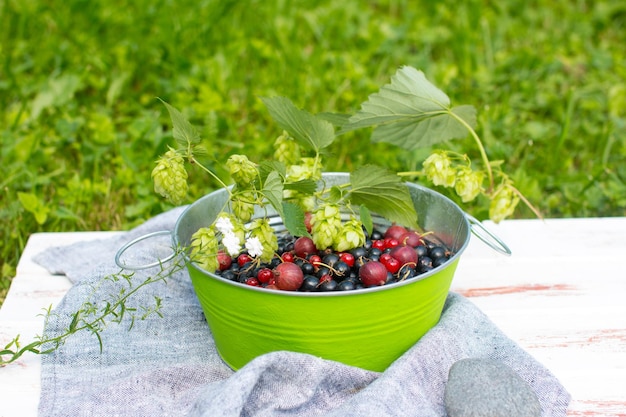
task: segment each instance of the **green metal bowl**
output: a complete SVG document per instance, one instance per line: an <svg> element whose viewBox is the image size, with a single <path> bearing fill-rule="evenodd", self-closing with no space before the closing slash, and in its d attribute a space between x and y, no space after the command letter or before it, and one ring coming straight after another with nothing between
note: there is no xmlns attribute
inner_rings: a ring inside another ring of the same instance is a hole
<svg viewBox="0 0 626 417"><path fill-rule="evenodd" d="M235 283L202 269L187 259L187 263L193 285L213 335L218 352L226 363L234 369L239 369L256 357L269 352L284 350L305 353L374 371L382 371L405 352L438 322L460 257L469 242L470 225L463 211L449 199L429 189L408 183L409 189L417 212L420 227L433 233L444 244L455 253L447 263L419 277L391 285L343 292L311 293L270 290ZM185 210L175 225L174 238L175 245L188 246L192 235L195 231L210 224L224 206L228 196L226 190L218 190L196 201ZM349 173L326 173L323 178L327 184L341 184L349 181ZM281 228L280 218L273 215L276 230ZM380 228L390 224L379 218L376 222Z"/></svg>

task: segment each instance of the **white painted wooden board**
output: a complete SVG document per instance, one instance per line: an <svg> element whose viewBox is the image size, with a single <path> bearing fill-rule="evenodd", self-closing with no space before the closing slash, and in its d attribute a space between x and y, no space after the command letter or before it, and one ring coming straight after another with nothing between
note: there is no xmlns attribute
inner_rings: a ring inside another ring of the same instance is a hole
<svg viewBox="0 0 626 417"><path fill-rule="evenodd" d="M477 305L510 337L516 341L556 375L572 395L569 416L626 416L626 218L603 218L599 219L569 219L505 221L498 225L486 223L487 227L511 246L513 256L506 257L493 253L484 245L471 244L461 260L451 288L468 297Z"/></svg>
<svg viewBox="0 0 626 417"><path fill-rule="evenodd" d="M511 220L495 225L487 222L486 226L512 248L513 256L507 257L496 253L474 237L461 259L451 289L468 297L507 334L552 371L573 396L568 416L626 416L626 250L626 218L603 218L597 219ZM51 275L30 260L33 255L48 247L108 236L116 232L89 232L85 233L42 233L31 236L22 257L6 301L0 310L0 344L4 345L20 332L24 343L42 331L42 318L37 316L46 307L59 301L70 285L65 277ZM0 369L0 417L23 416L36 416L40 389L40 359L35 355L27 355L18 362Z"/></svg>

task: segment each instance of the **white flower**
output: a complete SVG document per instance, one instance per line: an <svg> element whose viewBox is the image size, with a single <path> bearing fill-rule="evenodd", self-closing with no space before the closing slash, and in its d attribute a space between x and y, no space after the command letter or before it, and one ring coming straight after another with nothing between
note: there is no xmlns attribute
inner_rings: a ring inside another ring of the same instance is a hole
<svg viewBox="0 0 626 417"><path fill-rule="evenodd" d="M239 239L233 232L223 233L222 242L230 256L235 256L239 254L241 250Z"/></svg>
<svg viewBox="0 0 626 417"><path fill-rule="evenodd" d="M251 257L255 257L261 255L263 252L263 246L258 237L252 237L246 240L245 247L248 251L248 252Z"/></svg>
<svg viewBox="0 0 626 417"><path fill-rule="evenodd" d="M215 225L218 231L225 235L229 234L230 233L232 234L234 230L234 226L232 223L230 218L226 216L220 216L216 221Z"/></svg>

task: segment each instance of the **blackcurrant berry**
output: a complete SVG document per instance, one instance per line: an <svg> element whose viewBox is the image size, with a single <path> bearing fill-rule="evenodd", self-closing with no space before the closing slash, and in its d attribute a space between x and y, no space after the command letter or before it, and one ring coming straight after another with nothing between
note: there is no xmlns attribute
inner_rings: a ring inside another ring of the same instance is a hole
<svg viewBox="0 0 626 417"><path fill-rule="evenodd" d="M411 278L415 276L416 275L416 271L415 270L412 266L408 265L403 265L400 269L397 274L397 276L399 280L403 280Z"/></svg>
<svg viewBox="0 0 626 417"><path fill-rule="evenodd" d="M351 250L351 253L354 257L356 259L367 256L367 249L363 247L358 247Z"/></svg>
<svg viewBox="0 0 626 417"><path fill-rule="evenodd" d="M339 280L343 280L349 273L350 272L350 268L347 263L346 263L342 261L339 261L334 264L333 268L334 272L334 276Z"/></svg>
<svg viewBox="0 0 626 417"><path fill-rule="evenodd" d="M322 259L322 263L330 267L331 268L335 267L334 266L340 259L338 255L334 253L332 253L325 255Z"/></svg>
<svg viewBox="0 0 626 417"><path fill-rule="evenodd" d="M432 267L432 260L430 257L426 256L421 256L423 257L418 257L418 263L417 261L418 268L427 267L433 268Z"/></svg>
<svg viewBox="0 0 626 417"><path fill-rule="evenodd" d="M304 262L303 264L302 262L301 268L304 274L314 274L315 270L315 268L312 264L308 262Z"/></svg>
<svg viewBox="0 0 626 417"><path fill-rule="evenodd" d="M222 272L221 276L226 279L230 280L234 280L237 278L237 274L231 270L227 270Z"/></svg>
<svg viewBox="0 0 626 417"><path fill-rule="evenodd" d="M325 280L319 284L318 289L318 290L323 292L334 291L337 287L337 283L338 282L333 279L329 279L331 280Z"/></svg>
<svg viewBox="0 0 626 417"><path fill-rule="evenodd" d="M434 268L442 265L448 261L447 257L441 257L433 259L432 265Z"/></svg>
<svg viewBox="0 0 626 417"><path fill-rule="evenodd" d="M326 266L320 266L317 271L315 275L319 278L320 278L325 275L329 275L330 273L330 268L329 268Z"/></svg>
<svg viewBox="0 0 626 417"><path fill-rule="evenodd" d="M346 279L337 284L337 288L335 288L339 291L348 291L356 289L356 287L355 283L351 280L350 279Z"/></svg>
<svg viewBox="0 0 626 417"><path fill-rule="evenodd" d="M444 257L446 256L446 249L440 246L436 246L432 248L431 248L429 252L429 256L433 259Z"/></svg>
<svg viewBox="0 0 626 417"><path fill-rule="evenodd" d="M379 231L375 229L374 228L370 236L371 240L379 240L383 238L383 234Z"/></svg>
<svg viewBox="0 0 626 417"><path fill-rule="evenodd" d="M312 275L305 275L303 281L303 282L300 288L300 291L308 292L317 291L317 288L319 284L319 279L316 277Z"/></svg>

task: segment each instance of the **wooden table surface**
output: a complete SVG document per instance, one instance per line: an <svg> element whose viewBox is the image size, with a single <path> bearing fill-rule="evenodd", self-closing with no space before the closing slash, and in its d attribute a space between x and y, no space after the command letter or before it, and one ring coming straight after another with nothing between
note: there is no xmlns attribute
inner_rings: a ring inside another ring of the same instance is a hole
<svg viewBox="0 0 626 417"><path fill-rule="evenodd" d="M508 244L514 254L509 257L497 253L473 236L461 260L451 289L468 297L503 331L555 374L572 395L568 416L626 416L626 218L607 218L531 220L508 220L496 225L486 221L486 227ZM24 344L42 332L43 309L56 304L71 286L65 276L53 276L31 260L32 256L48 247L109 236L117 232L80 232L76 233L39 233L31 236L23 254L7 298L0 311L0 345L4 346L19 333ZM36 417L40 390L40 357L28 353L17 362L0 369L0 417Z"/></svg>

